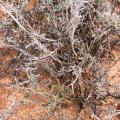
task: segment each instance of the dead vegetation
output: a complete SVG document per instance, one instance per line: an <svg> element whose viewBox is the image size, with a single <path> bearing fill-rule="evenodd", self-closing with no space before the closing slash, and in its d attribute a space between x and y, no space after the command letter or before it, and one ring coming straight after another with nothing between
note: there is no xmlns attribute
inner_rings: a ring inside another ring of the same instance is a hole
<svg viewBox="0 0 120 120"><path fill-rule="evenodd" d="M88 119L84 114L84 111L89 111L91 117L90 119L103 120L110 119L119 114L119 110L116 110L116 107L112 108L108 108L113 112L108 113L107 109L102 109L101 105L104 105L105 100L109 97L116 99L120 98L114 91L111 91L111 85L109 80L107 76L109 72L113 67L119 61L119 57L115 57L110 53L115 47L119 52L119 27L120 23L117 5L120 3L118 1L117 4L113 4L113 1L103 0L31 0L28 2L20 0L16 1L12 0L6 0L4 1L0 0L0 7L1 11L0 18L0 29L3 34L0 38L0 48L1 46L0 60L5 62L1 62L0 67L0 77L10 76L12 80L8 85L10 89L15 88L25 91L24 96L25 96L23 102L30 101L26 97L31 98L32 95L43 96L48 100L41 106L48 111L43 112L44 114L41 119L52 119L53 115L57 120L62 119L67 120L67 118L61 111L63 111L67 108L69 108L69 104L75 107L71 107L78 110L75 114L73 118L68 118L69 120L75 119L82 120ZM13 116L9 119L11 111L1 115L2 119L17 120ZM18 115L18 108L16 108L17 104L20 108L21 102L15 101L13 106L13 111L17 109ZM34 116L31 112L32 119L40 119L40 113ZM20 115L21 119L25 120L30 118L29 114L27 117L22 117L25 115ZM30 106L34 106L33 109L37 109L37 104L33 102ZM105 62L111 66L104 66ZM6 57L6 53L11 54ZM1 13L3 17L1 19ZM27 107L30 109L33 107ZM110 62L113 60L115 62ZM13 50L13 53L10 51ZM70 116L70 113L67 114Z"/></svg>

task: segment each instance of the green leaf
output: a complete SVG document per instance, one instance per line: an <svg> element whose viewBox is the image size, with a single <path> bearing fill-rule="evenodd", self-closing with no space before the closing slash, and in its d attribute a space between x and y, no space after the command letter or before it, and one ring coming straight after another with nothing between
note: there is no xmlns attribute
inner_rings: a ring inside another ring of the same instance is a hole
<svg viewBox="0 0 120 120"><path fill-rule="evenodd" d="M95 0L95 4L98 6L100 1L101 0Z"/></svg>

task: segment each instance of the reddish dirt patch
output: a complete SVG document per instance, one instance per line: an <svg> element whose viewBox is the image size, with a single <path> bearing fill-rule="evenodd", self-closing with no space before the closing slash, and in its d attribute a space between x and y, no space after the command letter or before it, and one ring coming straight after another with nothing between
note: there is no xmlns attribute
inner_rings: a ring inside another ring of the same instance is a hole
<svg viewBox="0 0 120 120"><path fill-rule="evenodd" d="M0 7L0 18L1 20L4 16L4 13L1 9Z"/></svg>
<svg viewBox="0 0 120 120"><path fill-rule="evenodd" d="M45 111L43 107L38 105L39 104L29 103L24 103L26 104L21 104L17 107L15 109L13 114L11 114L13 115L6 119L9 120L19 120L17 119L22 120L27 120L32 119L30 120L35 119L44 119L46 111L45 113Z"/></svg>
<svg viewBox="0 0 120 120"><path fill-rule="evenodd" d="M0 80L0 84L5 85L7 85L11 83L12 79L10 76L4 76L6 77L2 77Z"/></svg>
<svg viewBox="0 0 120 120"><path fill-rule="evenodd" d="M108 80L109 80L111 85L112 85L116 84L120 82L120 60L118 60L116 64L112 67L108 73ZM113 61L110 66L112 66L112 65L115 61L115 60L119 59L120 55L120 52L116 50L112 50L111 53L113 56Z"/></svg>
<svg viewBox="0 0 120 120"><path fill-rule="evenodd" d="M31 9L35 8L36 4L37 4L37 0L30 0L26 6L25 5L25 10L28 11L33 10Z"/></svg>
<svg viewBox="0 0 120 120"><path fill-rule="evenodd" d="M0 85L0 113L2 113L5 109L7 105L8 101L7 96L8 98L8 89L7 88Z"/></svg>
<svg viewBox="0 0 120 120"><path fill-rule="evenodd" d="M5 76L6 77L11 77L4 80L8 82L9 80L9 78L10 80L12 76L8 76L11 75L14 71L14 63L13 62L17 55L17 51L12 49L6 48L0 48L0 76L3 80Z"/></svg>

